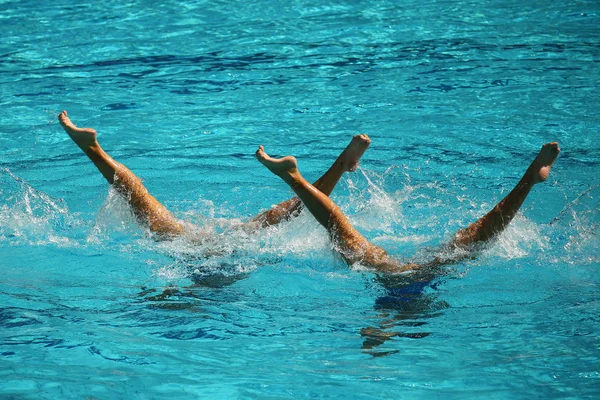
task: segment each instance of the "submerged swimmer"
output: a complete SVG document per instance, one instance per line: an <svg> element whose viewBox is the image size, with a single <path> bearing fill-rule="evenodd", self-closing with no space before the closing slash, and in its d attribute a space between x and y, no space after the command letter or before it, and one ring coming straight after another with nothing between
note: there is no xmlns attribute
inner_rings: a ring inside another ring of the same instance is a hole
<svg viewBox="0 0 600 400"><path fill-rule="evenodd" d="M345 171L353 171L370 143L368 135L359 135L354 137L327 172L313 184L306 181L299 172L296 159L291 156L275 159L269 156L261 145L256 153L257 159L271 171L285 181L298 196L276 206L252 219L244 226L249 230L279 223L296 215L303 204L327 231L336 249L349 265L360 264L376 273L389 277L404 272L434 272L437 267L454 262L470 254L475 244L488 242L505 229L517 213L533 186L546 180L553 164L560 151L557 142L545 144L514 189L487 214L466 228L459 231L449 244L449 248L462 250L456 257L437 258L425 264L403 263L388 255L386 251L368 241L353 227L337 205L328 197ZM149 193L140 180L128 168L112 159L98 144L96 130L89 128L77 128L63 111L58 117L62 126L72 139L91 160L109 183L126 198L138 220L160 238L184 236L196 241L209 239L175 218L168 210Z"/></svg>

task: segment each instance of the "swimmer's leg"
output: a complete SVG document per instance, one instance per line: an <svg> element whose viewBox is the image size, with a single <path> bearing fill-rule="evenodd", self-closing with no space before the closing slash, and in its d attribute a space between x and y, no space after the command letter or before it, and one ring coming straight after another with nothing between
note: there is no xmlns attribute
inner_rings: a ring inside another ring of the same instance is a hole
<svg viewBox="0 0 600 400"><path fill-rule="evenodd" d="M183 225L174 218L170 212L147 191L140 179L131 172L128 168L112 159L101 147L96 139L97 135L96 130L89 128L77 128L67 116L67 112L63 111L58 117L61 125L71 138L91 160L109 183L120 193L125 196L139 221L146 226L154 233L160 236L167 236L177 235L183 232Z"/></svg>
<svg viewBox="0 0 600 400"><path fill-rule="evenodd" d="M350 264L359 262L365 266L372 268L379 272L397 272L412 269L413 265L404 266L388 256L384 250L372 244L366 239L353 227L340 209L329 197L305 180L297 169L297 162L294 157L288 156L276 160L265 153L264 149L261 145L256 153L256 158L272 172L284 180L294 191L306 207L322 226L326 228L337 249L345 260Z"/></svg>
<svg viewBox="0 0 600 400"><path fill-rule="evenodd" d="M514 189L489 212L484 216L466 228L459 231L456 235L451 245L455 247L466 248L476 243L484 242L488 241L504 230L517 213L533 186L546 180L550 172L552 166L560 151L558 143L554 142L543 145L539 153Z"/></svg>
<svg viewBox="0 0 600 400"><path fill-rule="evenodd" d="M354 136L349 145L343 151L323 176L313 183L314 187L327 196L329 196L344 173L350 171L354 171L357 167L360 159L370 144L370 138L365 134ZM294 216L301 210L302 203L298 196L281 203L253 218L249 223L256 223L263 227L277 224Z"/></svg>

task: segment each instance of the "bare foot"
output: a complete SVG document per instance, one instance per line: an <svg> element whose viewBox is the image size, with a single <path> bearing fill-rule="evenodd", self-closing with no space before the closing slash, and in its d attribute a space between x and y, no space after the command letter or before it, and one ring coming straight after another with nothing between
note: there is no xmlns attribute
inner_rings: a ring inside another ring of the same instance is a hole
<svg viewBox="0 0 600 400"><path fill-rule="evenodd" d="M341 163L341 167L343 171L355 171L358 166L358 162L366 150L369 146L371 142L370 138L365 134L361 134L353 137L352 141L350 143L340 155L337 160Z"/></svg>
<svg viewBox="0 0 600 400"><path fill-rule="evenodd" d="M298 174L297 167L297 162L296 158L292 156L287 156L279 159L271 158L264 150L264 148L261 144L256 152L256 158L273 173L278 176L282 178L284 181L289 182L291 177Z"/></svg>
<svg viewBox="0 0 600 400"><path fill-rule="evenodd" d="M97 134L95 130L91 128L79 128L72 123L67 114L66 110L60 113L58 117L60 123L63 128L73 141L85 152L91 147L97 145L97 141L96 140Z"/></svg>
<svg viewBox="0 0 600 400"><path fill-rule="evenodd" d="M560 151L559 146L557 142L552 142L543 145L542 148L536 158L529 167L528 172L532 176L534 184L541 183L547 179L552 166Z"/></svg>

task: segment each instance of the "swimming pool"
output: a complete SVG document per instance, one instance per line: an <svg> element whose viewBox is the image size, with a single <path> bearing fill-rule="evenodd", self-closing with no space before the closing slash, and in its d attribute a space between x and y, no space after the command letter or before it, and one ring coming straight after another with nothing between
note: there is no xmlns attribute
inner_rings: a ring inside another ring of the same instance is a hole
<svg viewBox="0 0 600 400"><path fill-rule="evenodd" d="M600 6L594 1L561 2L469 1L265 2L65 2L2 1L0 155L0 383L0 397L13 398L309 398L596 398L600 393L600 296L598 206L600 48L598 31ZM373 141L357 172L347 175L332 196L363 234L398 257L419 257L488 210L513 187L543 143L556 139L563 149L547 182L534 188L520 214L496 244L474 259L455 265L443 276L395 303L369 273L350 269L334 256L324 230L308 215L252 235L233 233L221 236L221 257L193 257L202 251L182 241L154 243L135 223L127 208L59 127L55 114L65 108L77 124L97 128L103 147L142 178L150 191L179 217L222 232L232 223L249 217L292 195L289 189L254 160L258 143L276 155L295 154L306 177L316 180L355 133L367 132ZM243 278L221 288L192 287L191 269Z"/></svg>

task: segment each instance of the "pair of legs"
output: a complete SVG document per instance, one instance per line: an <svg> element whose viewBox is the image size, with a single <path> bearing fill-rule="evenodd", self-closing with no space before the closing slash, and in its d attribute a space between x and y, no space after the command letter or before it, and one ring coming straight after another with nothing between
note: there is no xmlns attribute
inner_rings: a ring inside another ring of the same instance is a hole
<svg viewBox="0 0 600 400"><path fill-rule="evenodd" d="M167 238L182 235L189 235L190 239L197 240L204 239L189 230L179 221L157 200L147 190L140 179L125 166L117 162L104 151L97 140L97 132L91 128L79 128L72 123L65 110L57 116L63 128L70 137L89 158L109 183L121 194L127 199L136 217L141 224L147 227L160 238ZM343 151L325 174L312 185L326 196L330 195L344 172L355 170L361 157L371 143L367 135L356 135ZM303 205L298 197L294 197L253 218L246 224L247 228L252 229L276 224L297 214Z"/></svg>
<svg viewBox="0 0 600 400"><path fill-rule="evenodd" d="M371 243L354 228L336 204L328 197L304 179L298 170L296 159L291 156L275 159L270 157L261 145L255 154L257 159L272 172L281 178L291 187L320 224L326 228L337 250L349 264L359 263L379 273L395 273L433 268L458 259L435 259L429 263L421 265L413 264L403 264L389 256L383 249ZM449 246L469 250L474 244L486 242L504 230L517 213L533 186L546 180L553 164L560 151L558 143L553 142L544 145L515 188L488 213L465 229L460 230L455 236Z"/></svg>
<svg viewBox="0 0 600 400"><path fill-rule="evenodd" d="M394 273L418 270L428 267L435 267L455 260L436 259L425 265L404 264L391 257L381 248L371 243L354 228L336 204L328 197L344 172L354 170L360 158L371 142L366 135L357 135L325 174L313 184L305 180L298 170L296 158L289 156L278 159L270 158L261 145L256 153L257 159L272 172L280 177L293 189L297 196L261 214L249 222L250 227L271 225L293 216L303 203L322 226L326 228L337 250L349 265L359 263L381 273ZM71 138L91 160L109 183L127 198L138 220L159 237L171 237L187 233L184 225L147 191L139 178L123 165L111 158L98 144L96 131L90 128L77 128L63 111L59 116L60 123ZM546 180L553 164L560 151L558 144L554 142L545 144L514 189L488 213L465 229L460 230L450 244L451 247L468 249L474 244L488 241L503 230L515 216L534 185Z"/></svg>

